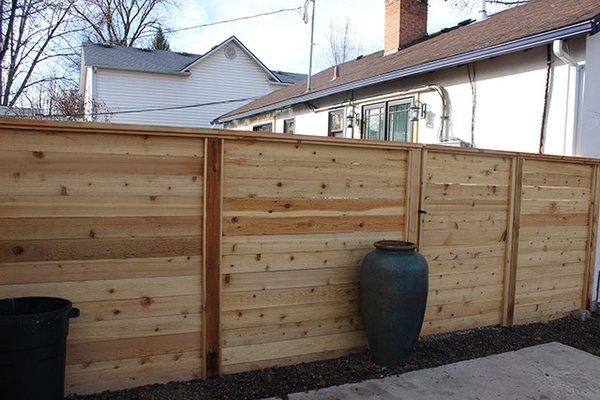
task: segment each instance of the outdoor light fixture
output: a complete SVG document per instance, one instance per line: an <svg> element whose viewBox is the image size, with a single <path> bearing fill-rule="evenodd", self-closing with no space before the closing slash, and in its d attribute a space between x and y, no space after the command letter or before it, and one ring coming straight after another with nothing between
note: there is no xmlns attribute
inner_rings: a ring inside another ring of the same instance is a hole
<svg viewBox="0 0 600 400"><path fill-rule="evenodd" d="M428 108L428 104L422 103L418 100L415 100L414 104L410 107L411 115L411 121L414 122L418 122L419 119L425 119L427 115Z"/></svg>
<svg viewBox="0 0 600 400"><path fill-rule="evenodd" d="M347 122L347 128L352 128L354 124L354 120L355 116L353 111L350 111L347 116L346 118Z"/></svg>

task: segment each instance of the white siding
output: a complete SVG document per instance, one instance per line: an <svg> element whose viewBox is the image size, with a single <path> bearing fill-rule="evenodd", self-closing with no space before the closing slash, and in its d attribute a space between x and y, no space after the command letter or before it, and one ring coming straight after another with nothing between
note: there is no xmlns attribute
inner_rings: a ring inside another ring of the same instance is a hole
<svg viewBox="0 0 600 400"><path fill-rule="evenodd" d="M232 61L225 57L223 49L220 49L192 67L190 76L185 76L100 69L95 70L95 99L101 102L108 111L113 112L135 109L169 107L262 96L282 86L270 82L265 71L241 49L234 44L229 44L236 47L237 57ZM212 120L248 102L231 103L187 109L111 115L110 121L117 123L172 125L195 127L210 127Z"/></svg>

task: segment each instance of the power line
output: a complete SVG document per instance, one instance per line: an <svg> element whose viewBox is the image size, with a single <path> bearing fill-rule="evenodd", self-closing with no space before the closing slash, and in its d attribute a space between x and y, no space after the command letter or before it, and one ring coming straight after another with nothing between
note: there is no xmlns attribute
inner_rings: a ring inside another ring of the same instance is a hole
<svg viewBox="0 0 600 400"><path fill-rule="evenodd" d="M80 114L67 115L63 114L43 115L47 118L64 117L79 117L92 116L109 115L128 114L159 111L176 110L193 108L216 105L233 103L247 101L255 100L259 97L246 97L248 98L232 99L203 103L175 106L146 108L142 109L134 109L118 111L94 112L87 114L84 113Z"/></svg>
<svg viewBox="0 0 600 400"><path fill-rule="evenodd" d="M222 20L203 24L186 27L182 28L172 29L164 29L163 32L168 34L173 33L195 29L217 25L251 19L266 16L287 12L297 11L301 11L303 7L296 7L294 8L286 8L257 14L225 20ZM146 34L139 37L148 37L153 35Z"/></svg>

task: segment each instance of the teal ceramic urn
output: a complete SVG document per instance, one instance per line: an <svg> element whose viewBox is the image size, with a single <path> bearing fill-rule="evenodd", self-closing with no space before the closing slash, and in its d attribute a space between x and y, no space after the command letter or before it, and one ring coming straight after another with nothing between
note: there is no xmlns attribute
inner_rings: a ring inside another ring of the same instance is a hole
<svg viewBox="0 0 600 400"><path fill-rule="evenodd" d="M416 244L400 241L379 241L374 244L376 249L367 255L363 260L360 271L360 283L361 311L372 359L376 363L383 366L398 366L404 364L408 359L418 339L423 324L428 292L428 266L424 257L416 251Z"/></svg>

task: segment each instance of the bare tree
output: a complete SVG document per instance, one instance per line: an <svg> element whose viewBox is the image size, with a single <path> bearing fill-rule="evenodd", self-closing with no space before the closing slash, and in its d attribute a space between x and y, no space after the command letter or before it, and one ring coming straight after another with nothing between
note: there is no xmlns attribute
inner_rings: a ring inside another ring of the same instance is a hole
<svg viewBox="0 0 600 400"><path fill-rule="evenodd" d="M161 23L167 9L174 4L174 0L78 0L73 9L73 14L87 27L88 39L97 42L128 46L133 46L142 39L152 37Z"/></svg>
<svg viewBox="0 0 600 400"><path fill-rule="evenodd" d="M357 57L361 51L361 47L354 38L351 23L347 18L343 24L339 24L332 20L330 22L329 30L326 35L327 40L324 55L325 62L330 66L338 65Z"/></svg>
<svg viewBox="0 0 600 400"><path fill-rule="evenodd" d="M68 84L65 86L64 82L57 82L53 81L42 85L42 89L29 93L25 96L28 102L28 108L15 109L16 116L27 118L68 120L75 121L80 121L86 119L86 109L92 112L88 115L93 120L109 121L110 115L105 106L101 101L93 100L88 108L83 92L73 86Z"/></svg>
<svg viewBox="0 0 600 400"><path fill-rule="evenodd" d="M43 83L64 79L66 77L57 73L51 66L56 65L59 60L73 53L71 49L62 47L68 39L78 28L72 25L69 12L72 6L71 1L57 0L0 0L0 12L1 16L0 25L0 105L14 107L27 91Z"/></svg>

